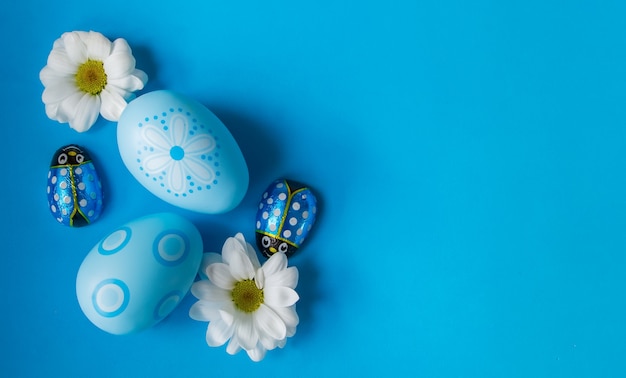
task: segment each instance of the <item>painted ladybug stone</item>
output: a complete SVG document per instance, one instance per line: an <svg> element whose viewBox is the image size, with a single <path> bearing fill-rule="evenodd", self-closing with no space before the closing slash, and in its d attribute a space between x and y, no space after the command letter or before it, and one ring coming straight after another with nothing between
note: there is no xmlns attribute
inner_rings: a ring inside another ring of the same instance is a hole
<svg viewBox="0 0 626 378"><path fill-rule="evenodd" d="M311 190L306 186L296 182L284 179L278 179L273 182L263 194L259 204L256 219L256 243L263 255L268 258L277 252L284 252L288 258L300 247L307 237L316 219L317 207L317 199Z"/></svg>

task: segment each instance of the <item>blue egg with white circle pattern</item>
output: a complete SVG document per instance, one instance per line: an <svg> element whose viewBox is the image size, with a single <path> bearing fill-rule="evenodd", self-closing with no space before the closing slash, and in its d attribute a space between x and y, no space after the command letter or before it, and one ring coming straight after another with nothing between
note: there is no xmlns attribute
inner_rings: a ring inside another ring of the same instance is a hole
<svg viewBox="0 0 626 378"><path fill-rule="evenodd" d="M283 179L278 179L273 182L263 194L258 207L256 218L256 242L263 255L268 258L276 252L283 252L289 257L302 245L309 234L315 222L317 213L317 200L310 188L294 181Z"/></svg>
<svg viewBox="0 0 626 378"><path fill-rule="evenodd" d="M111 334L126 334L140 331L155 325L173 311L188 292L196 276L202 257L202 241L200 233L190 221L176 214L170 213L159 213L140 218L121 226L110 233L91 249L80 266L76 280L76 292L79 305L86 316L94 325Z"/></svg>
<svg viewBox="0 0 626 378"><path fill-rule="evenodd" d="M76 227L87 225L96 220L101 215L103 204L103 194L102 185L94 165L87 150L77 145L72 144L62 147L56 151L51 162L47 182L47 193L49 209L54 218L60 223L67 226Z"/></svg>
<svg viewBox="0 0 626 378"><path fill-rule="evenodd" d="M231 210L239 204L247 191L249 180L247 165L236 141L224 124L209 110L198 102L181 94L166 90L159 90L142 95L130 102L123 112L118 122L117 137L119 152L126 167L136 180L150 192L161 199L178 207L202 213L213 214L223 213Z"/></svg>

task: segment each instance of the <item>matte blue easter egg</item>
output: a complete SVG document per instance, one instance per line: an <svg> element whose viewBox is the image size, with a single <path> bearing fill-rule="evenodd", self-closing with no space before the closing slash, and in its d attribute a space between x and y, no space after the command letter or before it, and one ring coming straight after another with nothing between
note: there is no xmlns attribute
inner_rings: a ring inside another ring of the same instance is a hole
<svg viewBox="0 0 626 378"><path fill-rule="evenodd" d="M118 123L117 134L118 146L123 162L132 175L149 191L163 200L178 207L198 212L212 214L223 213L233 209L241 202L248 188L249 178L247 165L239 147L232 135L224 125L212 112L195 100L171 91L161 90L145 94L130 102L122 114Z"/></svg>
<svg viewBox="0 0 626 378"><path fill-rule="evenodd" d="M202 242L201 235L193 224L181 216L171 213L159 213L134 220L114 230L93 247L83 261L78 271L76 282L76 292L79 304L86 317L95 325L101 329L112 334L126 334L143 330L156 324L168 315L180 302L189 290L194 280L202 258Z"/></svg>

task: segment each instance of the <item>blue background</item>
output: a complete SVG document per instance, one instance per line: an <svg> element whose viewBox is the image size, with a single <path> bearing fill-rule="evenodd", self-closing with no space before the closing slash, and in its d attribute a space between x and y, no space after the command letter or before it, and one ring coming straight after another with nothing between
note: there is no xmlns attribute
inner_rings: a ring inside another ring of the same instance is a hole
<svg viewBox="0 0 626 378"><path fill-rule="evenodd" d="M2 138L2 247L0 273L2 292L0 373L9 377L226 376L305 376L409 374L428 377L618 377L626 375L625 249L626 245L626 3L619 1L314 1L48 1L25 0L4 5L0 15ZM225 238L240 231L252 240L257 202L266 186L278 176L308 182L320 196L320 216L309 241L289 262L300 269L298 312L302 322L283 350L271 351L261 363L252 363L243 352L233 357L204 343L205 323L190 320L186 314L194 299L190 294L166 320L145 332L124 336L111 336L92 325L82 314L75 296L75 277L83 257L102 237L123 223L157 211L173 211L188 218L201 230L206 251L219 250ZM139 67L151 77L144 91L171 89L190 95L212 110L234 134L249 165L251 184L241 205L225 215L204 215L177 209L157 199L137 183L123 165L116 146L116 124L102 120L82 135L46 117L41 99L43 88L38 77L53 43L63 32L89 29L129 40ZM48 211L45 190L48 166L56 148L77 142L90 150L104 182L107 200L101 219L84 229L70 229L57 224Z"/></svg>

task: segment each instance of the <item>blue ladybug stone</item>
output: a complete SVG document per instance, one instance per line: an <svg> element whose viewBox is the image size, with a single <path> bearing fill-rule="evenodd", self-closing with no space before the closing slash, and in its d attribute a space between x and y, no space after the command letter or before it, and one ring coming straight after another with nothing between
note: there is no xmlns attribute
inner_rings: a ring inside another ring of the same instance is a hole
<svg viewBox="0 0 626 378"><path fill-rule="evenodd" d="M74 227L83 226L91 223L99 217L102 211L103 199L102 186L95 168L87 151L82 147L75 145L67 145L57 150L52 160L48 174L48 181L47 190L49 209L56 220L63 225Z"/></svg>
<svg viewBox="0 0 626 378"><path fill-rule="evenodd" d="M283 179L278 179L271 184L263 194L256 216L256 242L263 255L268 258L277 252L284 252L288 258L303 244L315 221L317 209L317 201L315 196L309 188L299 183Z"/></svg>

